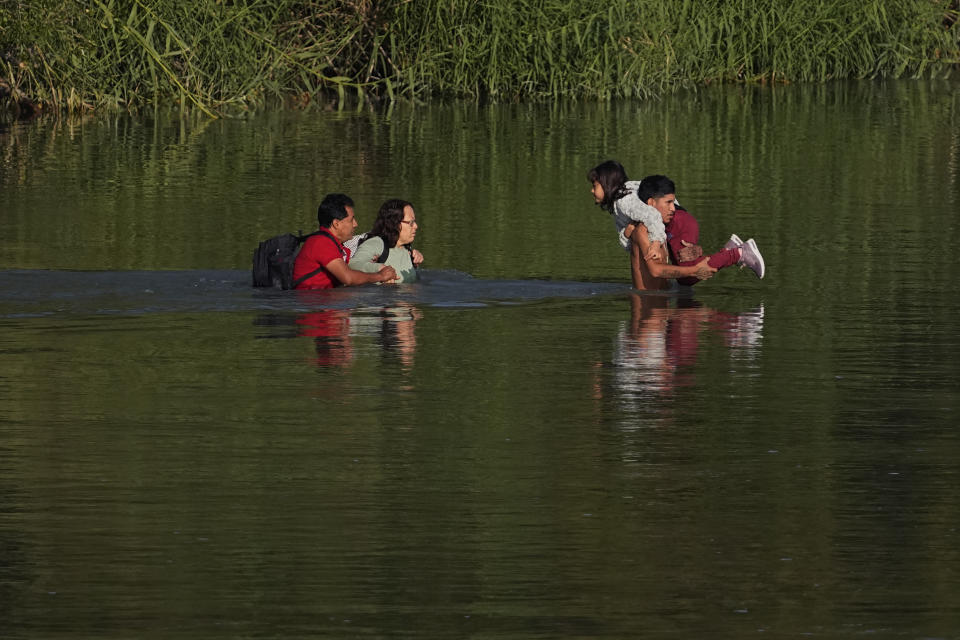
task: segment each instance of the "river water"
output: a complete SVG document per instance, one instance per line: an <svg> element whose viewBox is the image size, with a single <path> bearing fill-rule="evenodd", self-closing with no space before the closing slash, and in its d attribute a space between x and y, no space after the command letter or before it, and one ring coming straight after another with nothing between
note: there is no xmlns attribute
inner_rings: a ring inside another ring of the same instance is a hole
<svg viewBox="0 0 960 640"><path fill-rule="evenodd" d="M219 122L167 113L29 122L0 127L0 636L7 638L527 638L960 637L960 332L960 266L954 255L960 236L960 83L928 80L702 90L643 103L396 107L388 111L279 111ZM309 293L255 290L249 286L250 256L258 241L281 232L314 229L316 204L331 190L351 194L364 230L383 200L399 196L415 203L425 264L420 284ZM732 268L695 287L658 295L631 293L628 263L607 216L593 205L585 172L607 157L620 159L634 178L665 172L678 183L678 198L700 221L702 243L711 252L733 233L755 238L768 264L765 280Z"/></svg>

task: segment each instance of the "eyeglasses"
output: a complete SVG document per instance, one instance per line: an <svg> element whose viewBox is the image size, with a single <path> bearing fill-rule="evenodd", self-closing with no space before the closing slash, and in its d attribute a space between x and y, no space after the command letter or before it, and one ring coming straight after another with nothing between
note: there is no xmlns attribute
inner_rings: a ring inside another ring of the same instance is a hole
<svg viewBox="0 0 960 640"><path fill-rule="evenodd" d="M401 220L401 223L407 224L413 226L418 225L417 221L415 219L413 220Z"/></svg>

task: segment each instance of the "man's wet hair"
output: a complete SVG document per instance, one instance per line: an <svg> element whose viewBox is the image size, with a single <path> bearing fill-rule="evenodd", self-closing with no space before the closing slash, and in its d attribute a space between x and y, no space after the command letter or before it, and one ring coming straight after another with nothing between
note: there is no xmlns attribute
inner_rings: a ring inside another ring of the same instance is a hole
<svg viewBox="0 0 960 640"><path fill-rule="evenodd" d="M354 201L348 195L341 193L329 193L323 199L320 205L329 204L345 207L354 207Z"/></svg>
<svg viewBox="0 0 960 640"><path fill-rule="evenodd" d="M675 184L668 176L658 174L649 176L643 178L637 191L637 195L641 202L647 203L649 198L659 198L669 194L676 194Z"/></svg>
<svg viewBox="0 0 960 640"><path fill-rule="evenodd" d="M326 195L319 206L317 214L318 223L320 227L329 227L334 220L338 220L346 218L348 214L346 207L354 207L354 201L347 195L340 193L332 193Z"/></svg>

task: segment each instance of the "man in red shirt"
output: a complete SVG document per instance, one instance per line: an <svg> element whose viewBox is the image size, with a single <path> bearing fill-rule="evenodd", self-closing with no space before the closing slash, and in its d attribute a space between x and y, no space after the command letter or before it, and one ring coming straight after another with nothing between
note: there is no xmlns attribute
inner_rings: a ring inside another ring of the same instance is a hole
<svg viewBox="0 0 960 640"><path fill-rule="evenodd" d="M687 211L676 206L675 185L668 177L661 175L646 176L641 182L636 196L659 211L665 224L669 252L674 263L679 266L698 264L701 259L703 252L699 245L699 226L695 218ZM765 264L753 238L743 242L735 233L721 250L709 256L707 265L714 270L737 264L750 268L761 280L765 274ZM682 277L677 279L680 284L691 286L699 282L698 278Z"/></svg>
<svg viewBox="0 0 960 640"><path fill-rule="evenodd" d="M351 238L357 225L354 215L353 202L348 197L334 198L341 194L332 194L325 198L318 209L319 231L309 237L305 242L294 263L293 276L296 289L328 289L340 286L349 286L371 283L387 282L398 278L394 268L384 265L377 273L367 273L351 269L348 265L351 251L342 244Z"/></svg>

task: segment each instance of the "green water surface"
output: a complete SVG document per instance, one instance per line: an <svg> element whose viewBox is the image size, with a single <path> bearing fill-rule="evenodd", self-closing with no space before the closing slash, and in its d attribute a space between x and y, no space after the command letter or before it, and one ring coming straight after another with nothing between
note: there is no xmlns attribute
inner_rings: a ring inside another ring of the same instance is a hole
<svg viewBox="0 0 960 640"><path fill-rule="evenodd" d="M960 210L960 85L943 80L759 88L718 88L641 103L397 107L388 112L282 111L216 121L167 114L19 123L0 131L0 635L6 638L316 638L960 637L960 418L958 214ZM422 227L416 243L426 257L424 283L389 293L341 291L311 296L250 291L247 284L250 253L259 240L282 231L313 228L316 204L330 190L352 195L363 230L383 199L412 200ZM628 263L607 216L593 205L585 172L607 157L622 160L633 178L664 172L676 180L679 200L697 216L708 252L735 234L755 238L768 264L765 280L731 268L689 291L662 296L630 294Z"/></svg>

